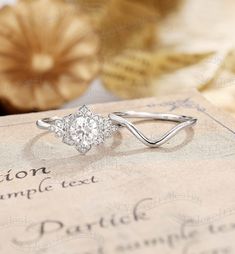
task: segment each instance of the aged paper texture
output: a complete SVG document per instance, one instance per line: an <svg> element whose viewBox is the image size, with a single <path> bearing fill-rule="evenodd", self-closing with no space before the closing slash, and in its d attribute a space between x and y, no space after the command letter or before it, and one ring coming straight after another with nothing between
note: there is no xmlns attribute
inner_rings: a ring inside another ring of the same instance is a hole
<svg viewBox="0 0 235 254"><path fill-rule="evenodd" d="M51 134L36 128L35 121L41 118L56 115L62 116L74 112L74 109L4 117L0 119L0 141L0 254L9 254L30 253L35 254L133 254L179 253L188 254L235 253L235 120L212 106L196 92L192 92L159 99L152 98L95 105L91 105L90 109L105 116L111 111L123 111L130 110L154 112L168 112L198 117L198 124L193 128L181 132L166 144L156 149L147 148L141 143L127 130L123 129L99 147L93 149L85 156L81 155L72 147L65 145ZM138 122L134 119L139 128L149 137L157 137L174 125L174 123L156 121Z"/></svg>

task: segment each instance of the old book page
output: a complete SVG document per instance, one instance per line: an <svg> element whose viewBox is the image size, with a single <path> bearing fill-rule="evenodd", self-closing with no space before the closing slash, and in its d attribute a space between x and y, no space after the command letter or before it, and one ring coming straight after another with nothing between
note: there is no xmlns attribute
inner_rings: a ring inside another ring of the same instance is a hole
<svg viewBox="0 0 235 254"><path fill-rule="evenodd" d="M36 128L35 121L41 118L57 115L62 116L74 112L74 109L5 117L0 119L0 141L0 254L30 253L35 254L132 254L181 253L186 254L235 253L235 120L212 106L197 93L193 92L160 99L152 98L95 105L91 105L90 109L105 116L111 111L122 111L131 110L153 112L168 112L198 117L198 122L196 126L178 134L166 144L159 148L151 149L146 147L135 138L128 130L122 129L98 148L94 148L85 156L81 155L72 147L65 145L51 134ZM175 124L160 121L140 122L135 121L139 128L149 137L157 137Z"/></svg>

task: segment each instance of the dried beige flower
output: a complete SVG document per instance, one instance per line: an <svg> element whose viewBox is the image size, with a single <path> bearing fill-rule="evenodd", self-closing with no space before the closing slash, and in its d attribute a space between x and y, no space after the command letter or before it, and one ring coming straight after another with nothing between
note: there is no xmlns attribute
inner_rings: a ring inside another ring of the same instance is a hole
<svg viewBox="0 0 235 254"><path fill-rule="evenodd" d="M157 28L157 15L155 10L146 6L142 3L141 4L135 1L123 0L77 0L77 1L91 17L93 21L100 33L101 43L101 55L104 61L120 53L126 48L145 49L151 49L156 41L155 32Z"/></svg>
<svg viewBox="0 0 235 254"><path fill-rule="evenodd" d="M104 60L109 59L127 49L138 49L151 50L158 45L158 32L159 22L172 11L177 9L176 7L180 5L184 0L105 0L73 0L80 4L91 17L100 32L101 38L101 54Z"/></svg>
<svg viewBox="0 0 235 254"><path fill-rule="evenodd" d="M99 45L99 40L97 35L90 23L89 18L81 11L79 7L72 5L61 0L21 0L15 5L6 7L0 10L0 99L1 103L13 112L20 111L44 110L57 107L63 103L79 96L87 89L90 82L97 74L99 67L98 57Z"/></svg>
<svg viewBox="0 0 235 254"><path fill-rule="evenodd" d="M200 88L206 83L198 77L194 79L189 79L197 72L198 73L201 69L205 70L205 66L202 65L203 61L208 61L213 54L213 52L190 53L165 50L160 50L152 53L141 50L127 50L104 64L102 75L102 79L105 87L117 95L125 99L132 98L136 98L174 93L183 89L194 88Z"/></svg>

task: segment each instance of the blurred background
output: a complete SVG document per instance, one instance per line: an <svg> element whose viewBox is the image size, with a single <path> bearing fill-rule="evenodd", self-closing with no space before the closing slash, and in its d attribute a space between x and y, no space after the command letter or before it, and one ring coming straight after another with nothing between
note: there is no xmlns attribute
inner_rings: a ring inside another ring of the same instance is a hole
<svg viewBox="0 0 235 254"><path fill-rule="evenodd" d="M24 113L69 107L85 104L139 98L153 96L158 97L180 92L186 90L196 89L212 103L235 117L235 37L233 29L235 24L235 4L233 0L131 0L0 0L0 115Z"/></svg>

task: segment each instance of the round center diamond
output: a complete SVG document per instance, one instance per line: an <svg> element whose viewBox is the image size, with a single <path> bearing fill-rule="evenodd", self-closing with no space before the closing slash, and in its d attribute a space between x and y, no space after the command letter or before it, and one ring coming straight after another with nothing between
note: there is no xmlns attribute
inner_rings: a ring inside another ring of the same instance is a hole
<svg viewBox="0 0 235 254"><path fill-rule="evenodd" d="M73 140L78 143L84 144L92 144L94 140L98 137L99 133L98 124L95 120L89 117L78 117L78 118L74 120L70 127L70 135Z"/></svg>

